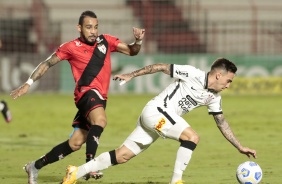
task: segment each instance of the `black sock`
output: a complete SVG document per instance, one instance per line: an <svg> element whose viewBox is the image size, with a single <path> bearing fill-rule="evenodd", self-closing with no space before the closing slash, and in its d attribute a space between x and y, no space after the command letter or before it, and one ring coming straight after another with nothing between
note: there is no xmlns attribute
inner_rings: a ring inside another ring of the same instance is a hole
<svg viewBox="0 0 282 184"><path fill-rule="evenodd" d="M53 163L64 158L66 156L72 153L73 151L69 145L68 140L56 146L49 152L45 155L43 156L35 162L35 168L40 169L45 166L49 164Z"/></svg>
<svg viewBox="0 0 282 184"><path fill-rule="evenodd" d="M103 131L103 128L101 126L97 125L91 125L91 127L88 133L87 139L86 142L86 163L95 157L99 142L99 139Z"/></svg>
<svg viewBox="0 0 282 184"><path fill-rule="evenodd" d="M113 165L117 165L118 163L116 159L116 155L115 150L111 150L113 151L109 151L110 156L111 160L111 164Z"/></svg>

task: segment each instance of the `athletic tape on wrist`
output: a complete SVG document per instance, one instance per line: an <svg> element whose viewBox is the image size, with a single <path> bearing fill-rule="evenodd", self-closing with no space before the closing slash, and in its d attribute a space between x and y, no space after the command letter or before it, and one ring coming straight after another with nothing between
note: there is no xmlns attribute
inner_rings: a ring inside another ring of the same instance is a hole
<svg viewBox="0 0 282 184"><path fill-rule="evenodd" d="M140 45L142 45L142 40L137 40L136 39L135 44Z"/></svg>
<svg viewBox="0 0 282 184"><path fill-rule="evenodd" d="M33 83L34 82L33 79L30 78L25 82L31 86Z"/></svg>

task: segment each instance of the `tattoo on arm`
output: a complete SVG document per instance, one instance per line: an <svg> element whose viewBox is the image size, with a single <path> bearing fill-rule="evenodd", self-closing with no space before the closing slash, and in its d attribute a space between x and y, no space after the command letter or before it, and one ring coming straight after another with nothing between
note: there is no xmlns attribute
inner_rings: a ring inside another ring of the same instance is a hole
<svg viewBox="0 0 282 184"><path fill-rule="evenodd" d="M242 147L239 141L235 136L230 127L228 123L225 119L223 115L224 114L217 114L219 115L214 115L214 119L217 125L217 126L223 135L232 145L238 149L240 149Z"/></svg>
<svg viewBox="0 0 282 184"><path fill-rule="evenodd" d="M48 69L58 63L61 60L55 55L57 54L53 54L44 61L39 64L32 73L30 77L32 79L35 81L39 79L46 73Z"/></svg>
<svg viewBox="0 0 282 184"><path fill-rule="evenodd" d="M156 64L145 66L145 67L138 70L132 72L130 75L132 78L135 77L143 75L155 73L161 71L165 73L166 74L170 75L170 64L166 64L158 63L160 64Z"/></svg>

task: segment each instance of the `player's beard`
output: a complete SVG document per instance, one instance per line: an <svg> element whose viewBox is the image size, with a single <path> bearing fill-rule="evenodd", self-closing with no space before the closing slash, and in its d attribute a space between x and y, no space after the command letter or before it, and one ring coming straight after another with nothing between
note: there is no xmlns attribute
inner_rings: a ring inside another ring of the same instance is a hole
<svg viewBox="0 0 282 184"><path fill-rule="evenodd" d="M86 37L82 31L81 35L82 41L83 39L85 44L93 46L96 40L96 39L93 41L89 41Z"/></svg>

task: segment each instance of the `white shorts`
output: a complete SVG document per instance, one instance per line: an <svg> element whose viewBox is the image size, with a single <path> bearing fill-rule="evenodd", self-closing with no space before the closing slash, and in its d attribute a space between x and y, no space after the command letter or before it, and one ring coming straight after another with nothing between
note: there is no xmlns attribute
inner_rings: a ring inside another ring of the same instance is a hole
<svg viewBox="0 0 282 184"><path fill-rule="evenodd" d="M168 138L179 141L179 138L181 134L186 128L190 127L188 123L180 116L173 112L168 111L166 108L149 105L144 107L144 108L137 122L137 125L135 129L127 138L123 144L129 149L136 155L148 148L153 142L157 140L160 136L164 138Z"/></svg>

